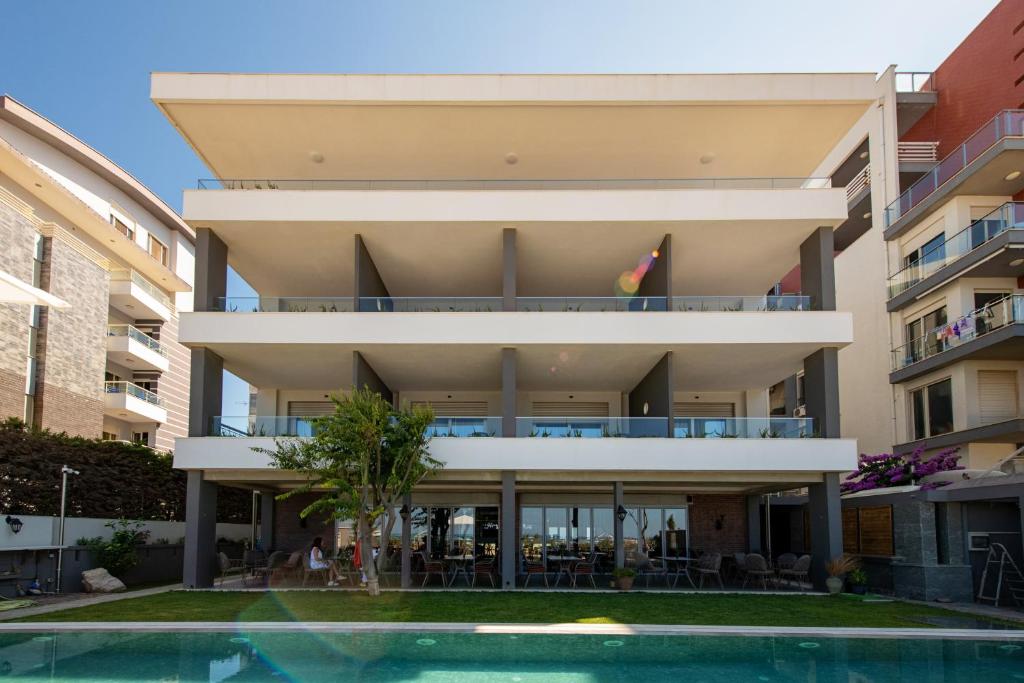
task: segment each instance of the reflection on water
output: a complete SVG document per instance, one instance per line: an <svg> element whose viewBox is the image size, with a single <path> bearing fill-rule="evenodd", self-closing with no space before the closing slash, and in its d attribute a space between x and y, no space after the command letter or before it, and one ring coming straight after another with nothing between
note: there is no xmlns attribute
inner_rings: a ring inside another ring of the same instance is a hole
<svg viewBox="0 0 1024 683"><path fill-rule="evenodd" d="M802 637L687 636L600 636L414 633L402 634L371 633L341 634L236 631L208 633L120 633L0 634L0 676L24 680L191 681L452 681L663 681L970 681L1024 680L1024 643L1001 639L991 631L982 635L987 640L845 639Z"/></svg>

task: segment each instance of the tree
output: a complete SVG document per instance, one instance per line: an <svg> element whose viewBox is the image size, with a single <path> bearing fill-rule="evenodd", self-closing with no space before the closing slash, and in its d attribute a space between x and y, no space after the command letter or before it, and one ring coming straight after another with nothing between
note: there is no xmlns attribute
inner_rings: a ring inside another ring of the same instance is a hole
<svg viewBox="0 0 1024 683"><path fill-rule="evenodd" d="M918 484L921 479L939 472L960 470L964 469L959 463L960 456L957 448L946 449L926 459L923 458L924 448L919 448L909 455L884 453L875 455L861 454L858 464L858 470L848 475L841 485L841 493L850 493L875 489ZM922 490L935 489L950 482L931 482L921 485Z"/></svg>
<svg viewBox="0 0 1024 683"><path fill-rule="evenodd" d="M299 513L303 518L315 513L324 513L334 520L355 520L361 553L361 563L367 575L368 593L379 595L379 574L387 557L383 550L375 560L372 549L373 529L380 523L382 541L389 539L395 523L393 511L418 483L441 467L441 463L429 456L427 429L435 417L430 409L395 410L377 392L364 388L353 390L349 396L332 396L335 413L314 420L312 438L277 439L274 449L255 449L269 455L277 468L303 473L307 479L303 485L277 497L282 500L301 493L316 492L320 495Z"/></svg>

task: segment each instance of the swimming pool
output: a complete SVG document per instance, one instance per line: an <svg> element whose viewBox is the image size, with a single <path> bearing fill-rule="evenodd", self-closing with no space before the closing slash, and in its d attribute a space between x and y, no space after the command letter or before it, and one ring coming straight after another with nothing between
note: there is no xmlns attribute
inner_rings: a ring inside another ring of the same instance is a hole
<svg viewBox="0 0 1024 683"><path fill-rule="evenodd" d="M240 630L209 632L0 632L0 676L21 680L226 681L349 681L386 682L437 681L582 682L679 680L684 681L1003 681L1024 680L1024 641L1005 639L994 633L979 633L980 639L857 638L703 635L570 635L526 633L358 633Z"/></svg>

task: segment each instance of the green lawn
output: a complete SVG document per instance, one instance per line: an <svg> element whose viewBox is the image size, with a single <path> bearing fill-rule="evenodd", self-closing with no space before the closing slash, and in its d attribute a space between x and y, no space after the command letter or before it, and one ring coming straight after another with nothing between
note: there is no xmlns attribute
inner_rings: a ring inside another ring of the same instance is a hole
<svg viewBox="0 0 1024 683"><path fill-rule="evenodd" d="M376 599L356 592L193 592L176 591L55 612L21 621L352 621L409 622L598 623L845 627L923 627L922 617L964 617L948 610L899 602L867 602L857 596L753 595L702 594L530 593L475 592L456 593L428 592L386 592Z"/></svg>

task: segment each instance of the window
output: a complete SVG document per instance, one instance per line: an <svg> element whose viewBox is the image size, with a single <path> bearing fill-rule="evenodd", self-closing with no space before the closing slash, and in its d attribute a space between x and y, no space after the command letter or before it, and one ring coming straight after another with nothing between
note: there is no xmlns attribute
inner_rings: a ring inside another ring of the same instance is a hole
<svg viewBox="0 0 1024 683"><path fill-rule="evenodd" d="M933 331L947 323L946 307L942 306L919 318L906 323L906 342L909 348L908 355L911 361L915 362L945 349L948 342Z"/></svg>
<svg viewBox="0 0 1024 683"><path fill-rule="evenodd" d="M975 291L974 296L974 308L975 310L983 308L988 305L1006 298L1010 293L1009 291L995 292L983 292Z"/></svg>
<svg viewBox="0 0 1024 683"><path fill-rule="evenodd" d="M904 265L908 266L919 262L918 265L924 265L930 263L943 261L945 257L945 233L941 233L927 242L919 248L907 254L904 259Z"/></svg>
<svg viewBox="0 0 1024 683"><path fill-rule="evenodd" d="M164 266L168 266L168 247L150 234L148 238L149 244L148 250L150 255Z"/></svg>
<svg viewBox="0 0 1024 683"><path fill-rule="evenodd" d="M936 436L953 431L953 413L951 379L947 378L941 381L911 392L912 426L915 440Z"/></svg>
<svg viewBox="0 0 1024 683"><path fill-rule="evenodd" d="M132 437L132 442L138 444L145 445L149 445L149 432L133 432Z"/></svg>
<svg viewBox="0 0 1024 683"><path fill-rule="evenodd" d="M111 215L111 223L118 231L129 239L134 241L135 235L134 227L127 222L122 220L115 215Z"/></svg>
<svg viewBox="0 0 1024 683"><path fill-rule="evenodd" d="M118 439L118 435L115 433L104 431L102 433L102 440L111 441Z"/></svg>

